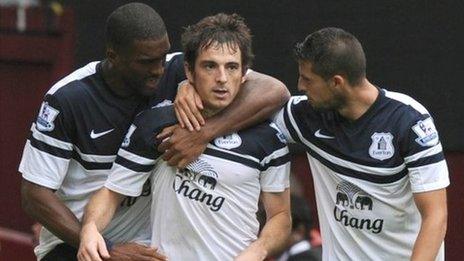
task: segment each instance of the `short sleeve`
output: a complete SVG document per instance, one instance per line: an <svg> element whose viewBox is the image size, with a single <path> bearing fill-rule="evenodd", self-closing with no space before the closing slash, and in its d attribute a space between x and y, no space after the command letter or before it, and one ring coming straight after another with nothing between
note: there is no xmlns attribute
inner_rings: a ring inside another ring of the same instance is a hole
<svg viewBox="0 0 464 261"><path fill-rule="evenodd" d="M64 180L73 151L72 135L74 128L72 122L72 116L64 105L53 95L47 94L42 103L35 122L31 126L30 135L25 145L21 161L19 166L19 170L22 174L23 178L29 181L51 189L58 189Z"/></svg>
<svg viewBox="0 0 464 261"><path fill-rule="evenodd" d="M124 195L134 197L139 196L142 192L144 183L148 179L158 160L161 154L156 148L159 143L154 137L165 127L174 124L176 121L173 106L166 106L164 107L155 107L140 114L135 118L134 122L130 127L122 143L105 185L108 189Z"/></svg>
<svg viewBox="0 0 464 261"><path fill-rule="evenodd" d="M261 190L264 192L281 192L290 186L289 178L290 172L290 156L289 151L287 146L286 146L275 151L271 154L263 159L261 163L264 169L261 173L260 180Z"/></svg>
<svg viewBox="0 0 464 261"><path fill-rule="evenodd" d="M434 190L444 188L450 184L447 164L444 156L442 146L440 142L438 132L430 115L420 115L413 123L408 131L408 135L405 136L406 155L404 159L409 172L409 176L412 190L414 193Z"/></svg>

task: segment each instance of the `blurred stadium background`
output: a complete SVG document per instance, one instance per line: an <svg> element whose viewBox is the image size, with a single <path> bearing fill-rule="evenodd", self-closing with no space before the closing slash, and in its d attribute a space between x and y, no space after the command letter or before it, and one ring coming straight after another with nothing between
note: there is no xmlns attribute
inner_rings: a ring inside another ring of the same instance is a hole
<svg viewBox="0 0 464 261"><path fill-rule="evenodd" d="M449 200L449 218L446 242L446 260L461 260L460 255L464 240L460 221L464 220L464 198L459 186L464 186L464 116L464 89L461 81L464 70L463 48L464 44L464 1L409 0L343 1L314 0L310 1L246 0L189 0L154 0L150 1L139 1L153 6L165 20L174 52L180 50L179 38L184 26L194 23L204 16L220 12L237 13L244 16L254 35L254 48L256 56L254 69L274 76L285 82L292 93L296 95L297 67L291 56L292 46L309 33L322 27L333 26L344 28L358 37L365 47L368 63L368 78L380 87L409 94L426 106L433 115L445 149L450 171L451 185L448 190ZM111 0L64 0L60 1L18 0L0 0L0 220L0 260L33 260L31 221L21 210L19 191L20 177L17 168L28 131L42 97L51 84L74 69L87 63L104 58L104 23L108 14L118 6L131 1ZM305 157L298 148L294 148L292 172L303 188L301 192L316 215L312 183Z"/></svg>

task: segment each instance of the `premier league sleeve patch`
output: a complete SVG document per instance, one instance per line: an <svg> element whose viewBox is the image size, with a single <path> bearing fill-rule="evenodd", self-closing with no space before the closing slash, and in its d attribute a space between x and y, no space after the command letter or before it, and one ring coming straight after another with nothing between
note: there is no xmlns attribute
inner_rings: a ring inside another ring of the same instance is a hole
<svg viewBox="0 0 464 261"><path fill-rule="evenodd" d="M59 113L59 110L56 109L49 105L48 102L43 102L40 109L38 117L37 116L36 126L39 131L51 131L55 128L54 121Z"/></svg>
<svg viewBox="0 0 464 261"><path fill-rule="evenodd" d="M416 133L417 137L415 141L422 146L433 146L437 144L438 144L439 140L437 131L433 122L432 118L426 118L428 119L418 121L413 127L412 125L412 130Z"/></svg>

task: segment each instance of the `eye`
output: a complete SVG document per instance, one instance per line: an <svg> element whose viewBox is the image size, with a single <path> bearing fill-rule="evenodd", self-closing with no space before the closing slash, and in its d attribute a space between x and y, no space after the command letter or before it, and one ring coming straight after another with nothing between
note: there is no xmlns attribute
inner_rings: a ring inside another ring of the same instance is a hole
<svg viewBox="0 0 464 261"><path fill-rule="evenodd" d="M231 64L233 65L230 65L226 68L231 71L235 71L239 69L239 65L235 64Z"/></svg>
<svg viewBox="0 0 464 261"><path fill-rule="evenodd" d="M139 63L143 65L150 65L161 64L163 67L165 63L165 56L166 58L165 54L163 57L157 58L143 58L138 60Z"/></svg>
<svg viewBox="0 0 464 261"><path fill-rule="evenodd" d="M311 82L311 80L303 76L301 76L300 75L299 80L306 84L310 84Z"/></svg>
<svg viewBox="0 0 464 261"><path fill-rule="evenodd" d="M214 67L216 67L214 63L206 63L205 62L204 67L206 70L212 70L216 68Z"/></svg>

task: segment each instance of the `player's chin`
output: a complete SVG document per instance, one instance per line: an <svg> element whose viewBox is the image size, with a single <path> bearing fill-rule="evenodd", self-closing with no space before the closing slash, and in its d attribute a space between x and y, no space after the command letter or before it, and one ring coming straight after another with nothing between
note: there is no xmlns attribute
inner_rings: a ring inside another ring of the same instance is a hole
<svg viewBox="0 0 464 261"><path fill-rule="evenodd" d="M232 100L228 99L222 100L215 100L212 104L213 109L219 111L223 110L224 109L231 104Z"/></svg>
<svg viewBox="0 0 464 261"><path fill-rule="evenodd" d="M157 84L155 85L145 85L143 88L139 89L139 94L142 96L146 97L150 97L156 94L157 88L158 90L158 86Z"/></svg>

